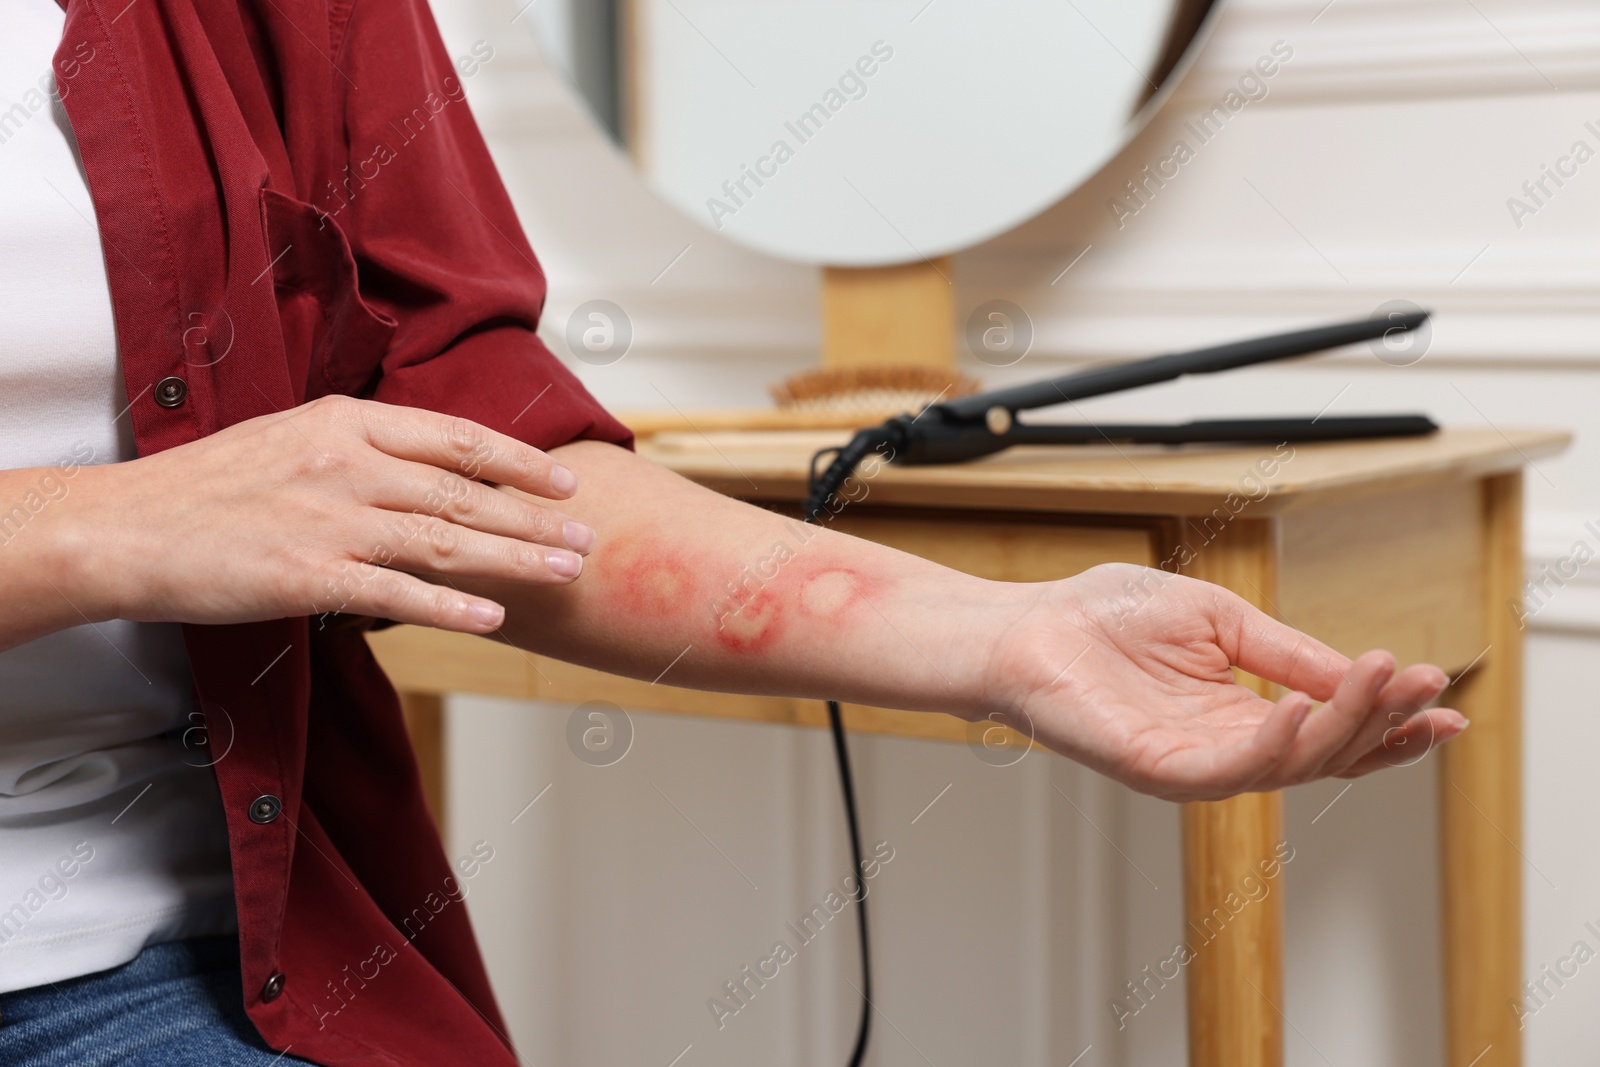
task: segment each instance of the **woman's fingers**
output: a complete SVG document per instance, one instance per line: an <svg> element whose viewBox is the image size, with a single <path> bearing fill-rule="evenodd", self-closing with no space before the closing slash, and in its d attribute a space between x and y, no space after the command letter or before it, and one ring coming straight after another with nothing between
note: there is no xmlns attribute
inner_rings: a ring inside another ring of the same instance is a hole
<svg viewBox="0 0 1600 1067"><path fill-rule="evenodd" d="M579 576L584 560L577 552L486 533L437 517L395 513L373 509L369 511L371 526L380 532L380 550L368 560L396 570L536 584L567 584Z"/></svg>
<svg viewBox="0 0 1600 1067"><path fill-rule="evenodd" d="M1429 664L1415 664L1396 675L1378 694L1372 713L1352 738L1317 769L1317 776L1335 775L1384 743L1386 738L1398 736L1401 729L1419 710L1438 696L1449 682L1442 670Z"/></svg>
<svg viewBox="0 0 1600 1067"><path fill-rule="evenodd" d="M1148 791L1173 801L1214 799L1233 795L1250 789L1270 774L1292 749L1313 702L1304 693L1291 693L1279 700L1267 713L1261 724L1249 738L1222 748L1200 746L1177 749L1158 768Z"/></svg>
<svg viewBox="0 0 1600 1067"><path fill-rule="evenodd" d="M339 602L322 606L324 610L389 619L397 622L476 634L493 633L504 621L504 608L494 601L466 593L448 586L433 585L409 574L364 564L352 583L340 594Z"/></svg>
<svg viewBox="0 0 1600 1067"><path fill-rule="evenodd" d="M375 451L342 477L362 502L350 531L362 562L348 561L337 584L339 603L331 609L474 633L492 632L503 622L504 610L497 603L459 591L448 583L450 576L545 585L568 584L578 577L595 538L594 530L537 501L500 492L483 482L513 486L538 499L565 499L576 490L576 476L536 448L467 420L423 410L330 397L316 403L320 418L357 436ZM444 585L421 581L416 574L445 576Z"/></svg>
<svg viewBox="0 0 1600 1067"><path fill-rule="evenodd" d="M1395 675L1392 655L1376 650L1358 658L1328 703L1307 714L1311 701L1302 693L1290 693L1268 712L1252 739L1226 748L1185 750L1161 768L1161 793L1172 799L1210 799L1249 790L1271 790L1326 776L1357 777L1380 769L1410 765L1467 728L1465 718L1448 708L1418 709L1438 695L1447 679L1432 665L1415 665Z"/></svg>
<svg viewBox="0 0 1600 1067"><path fill-rule="evenodd" d="M418 463L379 457L364 484L365 502L376 507L406 515L432 516L485 533L588 554L595 541L595 531L559 511L525 497L507 493L462 476Z"/></svg>
<svg viewBox="0 0 1600 1067"><path fill-rule="evenodd" d="M1323 643L1266 614L1231 592L1216 588L1218 617L1216 625L1220 645L1233 664L1259 677L1293 690L1303 691L1320 702L1331 699L1353 666L1349 659Z"/></svg>
<svg viewBox="0 0 1600 1067"><path fill-rule="evenodd" d="M1379 694L1394 674L1395 662L1391 654L1381 651L1370 651L1357 658L1331 698L1325 704L1308 715L1291 751L1264 781L1272 788L1300 782L1315 776L1321 766L1355 736L1371 715Z"/></svg>
<svg viewBox="0 0 1600 1067"><path fill-rule="evenodd" d="M1254 674L1329 702L1309 716L1289 754L1262 781L1283 785L1327 775L1355 775L1417 757L1396 755L1398 747L1410 743L1414 752L1420 743L1416 731L1434 727L1445 728L1450 738L1464 729L1465 720L1453 712L1440 716L1418 716L1418 709L1437 697L1449 680L1437 667L1420 663L1395 676L1393 658L1386 652L1368 652L1353 663L1331 648L1269 616L1235 595L1218 591L1218 639L1232 663ZM1428 737L1428 745L1448 737Z"/></svg>
<svg viewBox="0 0 1600 1067"><path fill-rule="evenodd" d="M1383 769L1409 766L1418 762L1437 746L1457 736L1467 728L1468 722L1457 710L1446 708L1434 708L1416 713L1402 725L1386 733L1381 744L1334 774L1339 777L1355 778Z"/></svg>
<svg viewBox="0 0 1600 1067"><path fill-rule="evenodd" d="M464 418L449 416L421 409L353 401L334 405L336 417L352 419L368 443L386 454L453 472L473 481L490 481L507 485L546 499L567 499L576 491L577 481L572 472L536 448Z"/></svg>

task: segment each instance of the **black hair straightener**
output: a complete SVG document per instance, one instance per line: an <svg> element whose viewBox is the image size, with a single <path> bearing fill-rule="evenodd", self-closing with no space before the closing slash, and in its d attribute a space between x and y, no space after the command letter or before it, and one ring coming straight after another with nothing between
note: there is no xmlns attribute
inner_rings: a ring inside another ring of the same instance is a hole
<svg viewBox="0 0 1600 1067"><path fill-rule="evenodd" d="M1192 374L1212 373L1294 357L1416 329L1428 320L1428 312L1421 310L1313 328L1093 369L1053 379L933 404L917 415L904 414L857 433L845 447L820 451L813 459L811 486L803 516L815 522L860 462L875 450L895 464L962 463L1018 445L1088 444L1102 442L1156 444L1305 442L1429 434L1439 427L1424 415L1404 415L1206 420L1175 424L1034 424L1018 422L1017 412L1119 392ZM831 453L835 458L823 474L816 474L817 461Z"/></svg>

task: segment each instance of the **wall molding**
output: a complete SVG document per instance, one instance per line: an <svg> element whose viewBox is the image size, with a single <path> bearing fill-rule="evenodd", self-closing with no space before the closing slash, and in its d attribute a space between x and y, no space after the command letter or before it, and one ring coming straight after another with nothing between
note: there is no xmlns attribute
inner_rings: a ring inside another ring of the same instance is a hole
<svg viewBox="0 0 1600 1067"><path fill-rule="evenodd" d="M1568 0L1530 0L1513 7L1485 0L1343 0L1236 0L1223 11L1219 25L1177 96L1185 106L1220 97L1275 40L1287 41L1296 55L1273 82L1268 100L1283 104L1397 100L1600 90L1600 6Z"/></svg>
<svg viewBox="0 0 1600 1067"><path fill-rule="evenodd" d="M552 294L545 308L542 331L553 350L565 355L564 325L574 308L588 299L607 299L620 306L632 321L634 349L657 356L673 355L688 359L772 360L786 364L802 352L814 362L820 341L818 312L811 300L797 299L793 287L772 285L746 287L690 285L586 284L566 282Z"/></svg>
<svg viewBox="0 0 1600 1067"><path fill-rule="evenodd" d="M1291 44L1296 55L1272 81L1266 103L1372 102L1600 90L1600 6L1584 0L1524 0L1515 6L1490 0L1259 0L1227 0L1220 21L1172 100L1175 106L1214 102L1279 39ZM542 57L530 31L526 45L496 47L496 89L485 93L471 86L480 121L587 123L588 119L561 75Z"/></svg>
<svg viewBox="0 0 1600 1067"><path fill-rule="evenodd" d="M1564 268L1553 259L1536 272L1514 268L1504 276L1451 284L1429 265L1391 271L1382 283L1316 285L1284 268L1271 277L1260 271L1236 272L1220 260L1182 277L1151 272L1137 276L1097 277L1092 284L1064 291L1048 286L1055 260L1031 264L1008 254L988 264L962 262L957 299L958 318L992 297L1003 297L1022 307L1032 320L1035 338L1031 357L1045 359L1133 358L1170 347L1366 314L1390 299L1404 298L1436 312L1430 363L1481 368L1515 365L1519 371L1600 369L1600 255L1581 267ZM600 296L622 306L634 321L636 342L655 351L758 359L767 353L788 355L817 343L818 324L815 306L787 285L623 284L567 279L552 296L545 319L559 326L580 301ZM1419 255L1418 264L1464 260L1465 256ZM1406 277L1434 279L1427 283L1406 282Z"/></svg>
<svg viewBox="0 0 1600 1067"><path fill-rule="evenodd" d="M1552 511L1532 511L1526 521L1524 553L1529 590L1524 606L1528 631L1590 635L1600 635L1600 514ZM1593 559L1582 563L1584 551L1593 552Z"/></svg>
<svg viewBox="0 0 1600 1067"><path fill-rule="evenodd" d="M1352 294L1262 293L1254 300L1234 300L1229 290L1206 292L1149 289L1108 295L1088 294L1081 301L1094 310L1039 308L1025 292L1004 294L1029 312L1036 336L1028 358L1035 362L1131 359L1217 340L1362 315L1397 292L1436 312L1436 333L1426 361L1433 369L1514 370L1523 376L1600 370L1600 308L1574 303L1563 310L1472 307L1470 300L1445 300L1413 288ZM709 361L772 362L774 367L815 358L819 325L813 308L782 299L772 289L662 288L563 285L569 299L552 298L544 315L550 347L564 355L563 325L580 298L609 298L627 311L634 325L634 350L657 356ZM1354 348L1319 359L1319 365L1371 363L1365 350ZM966 314L984 301L976 293L959 297L958 314Z"/></svg>
<svg viewBox="0 0 1600 1067"><path fill-rule="evenodd" d="M1531 0L1513 8L1478 0L1334 0L1313 23L1321 0L1233 0L1220 15L1220 23L1165 107L1179 112L1215 103L1280 39L1292 45L1296 54L1268 84L1269 95L1254 106L1358 103L1600 91L1600 5L1570 0ZM558 132L595 134L596 128L564 78L541 56L531 37L525 46L496 48L493 78L469 85L477 118L486 131L520 136Z"/></svg>

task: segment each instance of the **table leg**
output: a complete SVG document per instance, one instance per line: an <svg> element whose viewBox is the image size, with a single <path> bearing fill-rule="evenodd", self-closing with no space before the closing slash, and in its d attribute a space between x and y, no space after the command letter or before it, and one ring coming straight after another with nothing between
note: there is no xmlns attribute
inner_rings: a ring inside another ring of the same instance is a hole
<svg viewBox="0 0 1600 1067"><path fill-rule="evenodd" d="M1521 745L1522 629L1510 605L1520 599L1525 574L1521 543L1522 479L1520 472L1485 479L1483 502L1487 647L1476 664L1443 699L1472 720L1467 732L1440 752L1441 879L1447 1064L1480 1067L1517 1067L1522 1063L1520 1032L1511 1005L1521 998L1522 953L1521 938Z"/></svg>
<svg viewBox="0 0 1600 1067"><path fill-rule="evenodd" d="M424 792L436 823L442 835L445 825L444 718L444 701L442 696L430 693L402 692L400 696L402 711L419 766Z"/></svg>
<svg viewBox="0 0 1600 1067"><path fill-rule="evenodd" d="M1282 879L1265 879L1260 864L1277 862L1276 847L1283 841L1281 794L1249 794L1221 802L1188 804L1183 811L1186 936L1194 958L1187 967L1189 1060L1192 1067L1279 1067L1283 1062L1282 930L1283 926ZM1252 902L1249 892L1269 885L1268 895Z"/></svg>
<svg viewBox="0 0 1600 1067"><path fill-rule="evenodd" d="M1247 794L1221 802L1188 804L1183 809L1186 935L1194 958L1186 968L1190 1067L1281 1067L1284 1058L1282 877L1264 878L1262 864L1276 862L1283 838L1281 794ZM1188 544L1183 573L1222 585L1266 611L1275 613L1278 531L1274 520L1236 517L1220 525L1210 516L1183 522L1172 530L1171 545ZM1276 695L1271 684L1241 673L1240 682L1268 695ZM1256 900L1249 899L1264 883L1270 892Z"/></svg>

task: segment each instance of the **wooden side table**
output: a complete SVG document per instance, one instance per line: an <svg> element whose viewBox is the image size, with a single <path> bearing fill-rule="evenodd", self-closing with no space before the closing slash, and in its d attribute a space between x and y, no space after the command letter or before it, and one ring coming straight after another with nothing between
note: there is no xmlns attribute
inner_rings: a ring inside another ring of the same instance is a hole
<svg viewBox="0 0 1600 1067"><path fill-rule="evenodd" d="M1472 719L1472 729L1441 752L1440 783L1444 990L1447 1063L1511 1067L1521 1064L1520 1036L1508 1004L1521 994L1521 632L1513 606L1521 597L1522 467L1564 448L1570 436L1561 432L1448 429L1427 438L1294 446L1181 450L1139 448L1021 449L957 468L881 468L863 480L866 495L840 515L837 527L982 576L1011 581L1047 581L1111 560L1166 567L1217 583L1347 654L1384 646L1405 663L1430 660L1456 676L1446 700ZM369 638L406 702L426 780L442 799L440 694L470 692L560 701L607 699L627 708L813 726L827 723L821 702L708 694L624 679L538 657L481 638L400 626ZM1187 968L1190 1062L1197 1067L1275 1067L1284 1061L1282 894L1272 894L1232 919ZM769 506L798 508L811 453L843 436L835 432L660 434L640 450L710 488ZM1251 794L1221 802L1185 805L1183 831L1186 918L1196 929L1282 841L1281 795ZM845 723L854 731L965 741L968 724L951 717L846 706Z"/></svg>

